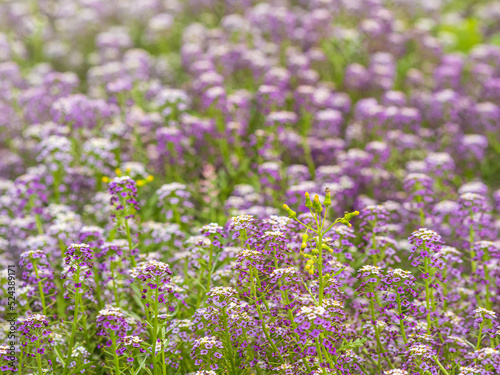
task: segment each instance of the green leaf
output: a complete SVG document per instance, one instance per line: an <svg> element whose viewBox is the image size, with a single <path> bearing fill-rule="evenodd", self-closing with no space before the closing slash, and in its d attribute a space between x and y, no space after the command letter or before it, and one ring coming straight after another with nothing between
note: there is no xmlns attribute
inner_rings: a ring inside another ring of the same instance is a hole
<svg viewBox="0 0 500 375"><path fill-rule="evenodd" d="M345 351L355 349L355 348L363 346L363 344L369 339L367 338L359 338L354 341L345 343L340 348L341 351Z"/></svg>
<svg viewBox="0 0 500 375"><path fill-rule="evenodd" d="M57 356L61 361L64 366L66 360L65 359L60 351L60 350L57 345L53 348L55 348L55 351Z"/></svg>
<svg viewBox="0 0 500 375"><path fill-rule="evenodd" d="M78 374L79 373L83 370L89 367L94 362L90 362L85 364L84 364L75 369L70 372L70 375L74 374Z"/></svg>
<svg viewBox="0 0 500 375"><path fill-rule="evenodd" d="M148 358L147 356L145 357L144 358L141 364L140 365L140 366L135 373L135 375L138 375L140 372L144 367L147 357Z"/></svg>

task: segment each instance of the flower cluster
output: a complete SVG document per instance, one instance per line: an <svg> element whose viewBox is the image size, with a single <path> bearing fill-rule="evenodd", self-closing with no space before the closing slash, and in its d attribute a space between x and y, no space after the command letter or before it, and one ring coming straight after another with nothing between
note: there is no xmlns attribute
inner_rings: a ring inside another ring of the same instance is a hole
<svg viewBox="0 0 500 375"><path fill-rule="evenodd" d="M36 348L36 354L41 355L45 353L45 346L51 342L50 336L51 332L48 328L49 326L49 322L45 316L40 314L32 314L34 315L29 315L25 318L19 319L18 327L17 329L21 336L21 343L22 347L26 347L34 345Z"/></svg>
<svg viewBox="0 0 500 375"><path fill-rule="evenodd" d="M195 365L204 367L207 366L207 363L213 362L209 367L213 370L217 370L218 366L216 362L223 357L223 353L224 347L221 341L216 338L212 336L213 337L203 337L194 341L192 348L192 355L195 360Z"/></svg>
<svg viewBox="0 0 500 375"><path fill-rule="evenodd" d="M108 191L111 196L110 203L115 210L113 216L118 217L118 214L125 219L133 217L134 212L140 209L137 199L137 186L135 181L130 176L123 176L121 177L116 177L111 181L109 182Z"/></svg>
<svg viewBox="0 0 500 375"><path fill-rule="evenodd" d="M98 329L97 335L100 336L108 337L113 335L121 337L124 339L126 333L129 329L129 324L125 316L122 311L118 308L113 307L109 307L99 311L96 320L96 325Z"/></svg>

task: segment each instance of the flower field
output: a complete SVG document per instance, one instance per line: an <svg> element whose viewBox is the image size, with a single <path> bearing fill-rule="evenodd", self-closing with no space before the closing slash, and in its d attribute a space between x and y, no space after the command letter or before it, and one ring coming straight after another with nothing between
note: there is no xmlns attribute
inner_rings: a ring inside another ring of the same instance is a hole
<svg viewBox="0 0 500 375"><path fill-rule="evenodd" d="M0 12L0 374L45 375L500 375L500 2L485 0L2 0Z"/></svg>

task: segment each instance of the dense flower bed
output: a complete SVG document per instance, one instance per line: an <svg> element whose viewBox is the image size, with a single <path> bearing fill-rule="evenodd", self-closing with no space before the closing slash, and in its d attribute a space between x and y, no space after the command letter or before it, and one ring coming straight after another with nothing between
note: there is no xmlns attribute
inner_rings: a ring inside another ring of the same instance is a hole
<svg viewBox="0 0 500 375"><path fill-rule="evenodd" d="M495 1L435 0L185 0L95 1L83 0L17 0L0 3L0 265L0 370L1 374L224 375L332 374L341 375L500 375L500 42L500 5Z"/></svg>

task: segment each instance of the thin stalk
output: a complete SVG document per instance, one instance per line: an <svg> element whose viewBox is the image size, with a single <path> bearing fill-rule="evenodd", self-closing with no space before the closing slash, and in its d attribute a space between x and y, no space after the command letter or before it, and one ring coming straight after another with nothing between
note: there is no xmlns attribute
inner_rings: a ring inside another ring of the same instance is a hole
<svg viewBox="0 0 500 375"><path fill-rule="evenodd" d="M438 356L433 356L434 361L436 362L445 375L449 375L448 371L445 369L443 365L442 365L437 357Z"/></svg>
<svg viewBox="0 0 500 375"><path fill-rule="evenodd" d="M425 272L427 274L427 278L425 280L426 301L427 317L427 323L428 327L427 328L428 334L431 334L432 323L431 320L430 311L431 313L430 296L431 292L429 286L430 282L429 281L430 274L429 273L429 259L426 257L424 262Z"/></svg>
<svg viewBox="0 0 500 375"><path fill-rule="evenodd" d="M165 352L166 351L162 350L162 367L163 375L166 375L165 357Z"/></svg>
<svg viewBox="0 0 500 375"><path fill-rule="evenodd" d="M120 375L120 368L118 355L116 351L117 351L116 344L116 336L113 332L112 334L112 346L114 362L115 367L115 371L116 375Z"/></svg>
<svg viewBox="0 0 500 375"><path fill-rule="evenodd" d="M42 221L39 214L34 214L35 220L36 225L39 236L44 234L43 228ZM29 198L30 206L33 211L34 205L34 197L32 194Z"/></svg>
<svg viewBox="0 0 500 375"><path fill-rule="evenodd" d="M231 342L229 335L229 331L228 327L227 316L225 307L224 306L222 313L223 319L224 333L226 344L225 342L228 352L229 350L229 357L231 369L232 373L234 374L238 373L235 370L235 365L233 359L232 347Z"/></svg>
<svg viewBox="0 0 500 375"><path fill-rule="evenodd" d="M257 302L258 300L253 274L254 271L252 267L251 274L251 281L252 283L251 287L255 298L255 306L260 318L263 331L268 341L273 349L278 355L282 364L284 363L284 361L279 351L274 342L271 338L265 324L264 318L262 313L260 307Z"/></svg>
<svg viewBox="0 0 500 375"><path fill-rule="evenodd" d="M213 244L211 243L210 247L210 251L208 269L208 277L207 286L207 290L210 290L212 273L212 269L213 251Z"/></svg>
<svg viewBox="0 0 500 375"><path fill-rule="evenodd" d="M375 318L375 307L374 303L375 297L374 299L375 294L373 285L374 284L370 283L371 291L373 295L373 296L370 300L370 307L372 319L374 323L375 334L376 338L377 346L377 355L378 353L377 364L378 369L379 373L381 371L381 367L380 358L382 350L382 345L380 340L380 336L378 328L376 319ZM384 357L384 358L388 365L392 368L395 368L387 357Z"/></svg>
<svg viewBox="0 0 500 375"><path fill-rule="evenodd" d="M488 264L485 264L484 267L485 278L486 282L485 286L486 296L486 307L489 311L490 310L492 309L491 298L490 284L491 280L490 279L488 267Z"/></svg>
<svg viewBox="0 0 500 375"><path fill-rule="evenodd" d="M63 375L66 375L71 356L74 343L74 339L76 334L78 317L79 307L80 296L79 295L79 288L76 288L75 295L75 300L74 315L73 320L72 331L68 348L68 353L63 371ZM79 281L79 277L80 269L78 266L75 275L73 279L75 283Z"/></svg>
<svg viewBox="0 0 500 375"><path fill-rule="evenodd" d="M154 318L153 329L153 341L152 346L153 362L155 365L156 361L156 347L157 337L158 317L158 285L155 290L154 315L155 314Z"/></svg>
<svg viewBox="0 0 500 375"><path fill-rule="evenodd" d="M322 353L321 346L317 337L315 338L316 346L320 359L320 365L324 363L324 361ZM327 373L325 368L323 366L322 368L322 373L326 375Z"/></svg>
<svg viewBox="0 0 500 375"><path fill-rule="evenodd" d="M335 364L332 361L329 355L329 354L324 346L320 346L321 350L323 351L324 357L330 365L332 369L335 369L338 374L338 369L337 369ZM318 338L315 339L319 342ZM335 358L335 362L336 362L336 358L334 357Z"/></svg>
<svg viewBox="0 0 500 375"><path fill-rule="evenodd" d="M111 267L110 265L111 271L112 280L114 299L115 297L115 304L117 308L119 305L119 301L118 294L116 286L116 283L114 271L115 266L113 261L111 261Z"/></svg>
<svg viewBox="0 0 500 375"><path fill-rule="evenodd" d="M482 339L482 334L483 330L484 320L480 323L479 331L477 339L476 350L480 350L479 349L481 345Z"/></svg>
<svg viewBox="0 0 500 375"><path fill-rule="evenodd" d="M98 273L98 267L97 263L95 263L95 267L93 269L95 284L96 293L95 293L98 303L99 309L101 309L103 305L102 304L101 296L100 279Z"/></svg>
<svg viewBox="0 0 500 375"><path fill-rule="evenodd" d="M420 225L422 228L425 224L425 216L424 211L421 207L420 210Z"/></svg>
<svg viewBox="0 0 500 375"><path fill-rule="evenodd" d="M38 269L36 263L32 264L34 265L35 275L36 273L38 287L41 300L43 309L43 313L45 316L47 315L46 308L45 298L41 281L39 277Z"/></svg>
<svg viewBox="0 0 500 375"><path fill-rule="evenodd" d="M24 352L21 348L20 353L19 366L18 370L18 374L21 375L22 375L23 363L23 354Z"/></svg>
<svg viewBox="0 0 500 375"><path fill-rule="evenodd" d="M60 202L60 192L59 188L60 182L60 170L59 168L53 173L54 185L54 195L56 203L59 204Z"/></svg>
<svg viewBox="0 0 500 375"><path fill-rule="evenodd" d="M295 331L297 327L297 326L294 320L293 315L291 310L287 309L288 317L292 326L295 337L297 341L297 345L300 339L299 335ZM286 304L289 305L290 303L287 293L281 289L282 284L281 280L279 281L280 291L281 295ZM275 268L278 268L278 264L276 254L276 250L272 250L274 251L274 262ZM304 363L310 374L311 370L308 363L304 359Z"/></svg>
<svg viewBox="0 0 500 375"><path fill-rule="evenodd" d="M129 225L127 217L124 221L125 221L126 232L129 246L130 256L132 267L134 267L136 266L136 262L135 257L132 253L133 249L133 244L131 236L130 226Z"/></svg>
<svg viewBox="0 0 500 375"><path fill-rule="evenodd" d="M405 345L406 345L408 341L407 340L406 334L405 332L404 319L400 318L400 329ZM402 310L401 299L399 295L400 294L396 292L397 301L398 305L398 312L400 316L403 314Z"/></svg>

